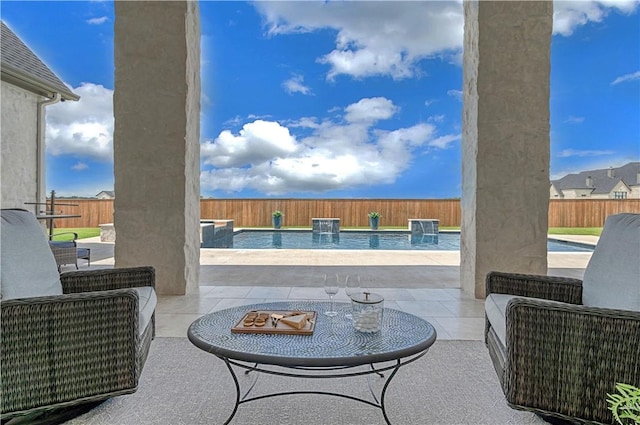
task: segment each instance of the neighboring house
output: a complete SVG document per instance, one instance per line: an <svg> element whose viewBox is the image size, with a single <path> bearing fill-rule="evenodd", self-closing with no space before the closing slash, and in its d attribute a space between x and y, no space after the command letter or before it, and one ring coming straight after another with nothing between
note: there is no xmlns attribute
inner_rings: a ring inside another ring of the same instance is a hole
<svg viewBox="0 0 640 425"><path fill-rule="evenodd" d="M25 202L45 202L46 197L45 176L45 107L56 102L69 100L76 101L80 98L70 90L16 35L5 23L1 21L0 48L1 111L0 144L2 153L0 167L1 194L0 201L1 208L24 208L38 212L37 207L25 205Z"/></svg>
<svg viewBox="0 0 640 425"><path fill-rule="evenodd" d="M620 167L605 169L585 171L577 174L569 174L557 180L551 181L550 194L550 199L579 199L583 198L600 199L640 199L640 162L632 162Z"/></svg>
<svg viewBox="0 0 640 425"><path fill-rule="evenodd" d="M115 192L113 191L102 191L95 196L98 199L114 199L115 197Z"/></svg>

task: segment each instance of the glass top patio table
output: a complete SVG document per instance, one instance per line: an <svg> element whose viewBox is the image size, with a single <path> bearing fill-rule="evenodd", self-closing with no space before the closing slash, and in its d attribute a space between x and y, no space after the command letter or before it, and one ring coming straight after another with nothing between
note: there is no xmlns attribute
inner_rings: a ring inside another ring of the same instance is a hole
<svg viewBox="0 0 640 425"><path fill-rule="evenodd" d="M423 319L411 314L388 308L384 309L381 330L375 333L364 333L356 331L351 321L344 316L351 311L351 305L347 303L334 303L338 316L328 317L323 314L330 306L330 302L311 302L302 301L255 304L240 306L207 314L192 323L188 331L188 337L192 343L201 349L219 357L254 363L293 367L332 367L364 365L401 359L426 351L436 341L436 331L430 323ZM285 310L316 311L318 314L313 335L252 334L232 333L231 329L249 310Z"/></svg>

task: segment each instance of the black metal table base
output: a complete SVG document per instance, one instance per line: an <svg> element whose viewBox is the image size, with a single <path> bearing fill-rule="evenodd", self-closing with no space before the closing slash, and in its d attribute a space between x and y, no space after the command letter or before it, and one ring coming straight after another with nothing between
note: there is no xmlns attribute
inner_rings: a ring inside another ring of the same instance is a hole
<svg viewBox="0 0 640 425"><path fill-rule="evenodd" d="M390 383L397 373L401 366L408 364L424 356L429 351L427 349L417 354L403 359L394 360L392 365L388 365L377 368L375 364L370 364L368 370L353 370L367 365L328 367L299 367L272 365L267 365L278 370L266 369L264 365L243 363L226 357L218 356L226 365L233 379L236 391L235 407L223 425L228 425L236 414L241 404L268 398L291 395L323 395L339 397L366 404L380 409L387 425L391 425L385 406L385 396ZM234 366L245 369L245 375L254 372L286 377L299 378L321 379L342 378L362 376L367 376L369 388L373 401L347 394L324 391L289 391L272 393L250 397L249 396L257 381L257 377L242 396L240 382L235 371ZM375 374L379 376L385 381L378 397L369 379ZM386 377L383 372L391 371Z"/></svg>

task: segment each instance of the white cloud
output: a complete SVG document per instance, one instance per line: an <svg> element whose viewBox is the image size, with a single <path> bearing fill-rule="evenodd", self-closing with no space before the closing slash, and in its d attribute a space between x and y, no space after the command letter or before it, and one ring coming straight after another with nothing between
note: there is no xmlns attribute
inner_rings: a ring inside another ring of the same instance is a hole
<svg viewBox="0 0 640 425"><path fill-rule="evenodd" d="M293 152L297 149L295 140L290 134L288 129L275 122L257 120L251 123L245 124L237 136L226 130L220 133L217 139L212 142L206 142L201 145L201 152L205 163L219 167L239 167L270 160L275 157L284 156Z"/></svg>
<svg viewBox="0 0 640 425"><path fill-rule="evenodd" d="M437 99L426 99L424 103L425 107L429 107L430 106L434 103L437 102Z"/></svg>
<svg viewBox="0 0 640 425"><path fill-rule="evenodd" d="M378 143L385 158L393 158L392 164L395 165L393 169L397 175L406 168L410 164L415 148L425 145L432 139L436 131L434 125L421 123L408 128L400 129L388 132L379 131L377 134L379 138Z"/></svg>
<svg viewBox="0 0 640 425"><path fill-rule="evenodd" d="M375 1L371 2L351 1L312 2L308 1L261 1L253 4L262 15L268 35L273 36L329 29L336 31L335 48L318 58L318 62L330 66L326 76L330 80L340 75L362 78L374 76L385 76L400 79L426 75L418 64L423 59L444 58L447 62L461 66L464 26L464 14L461 0L448 1ZM569 37L576 28L591 22L600 22L613 10L620 13L631 14L637 10L638 0L564 1L555 0L554 4L553 33Z"/></svg>
<svg viewBox="0 0 640 425"><path fill-rule="evenodd" d="M356 103L352 104L345 108L346 114L345 119L349 122L353 123L360 122L370 122L372 123L381 120L387 119L394 115L399 109L399 108L394 105L392 101L382 97L377 97L375 98L368 98L362 99Z"/></svg>
<svg viewBox="0 0 640 425"><path fill-rule="evenodd" d="M110 19L106 16L102 16L102 17L88 19L86 22L91 25L99 25L103 24L109 20Z"/></svg>
<svg viewBox="0 0 640 425"><path fill-rule="evenodd" d="M633 73L624 75L616 78L612 83L611 81L611 85L615 85L623 82L632 81L640 79L640 71L638 71Z"/></svg>
<svg viewBox="0 0 640 425"><path fill-rule="evenodd" d="M344 116L341 121L314 117L305 117L290 123L288 128L277 122L257 121L245 124L237 136L225 130L215 140L202 143L202 161L215 167L201 172L201 186L204 191L217 190L231 192L251 189L270 195L299 192L319 192L394 182L402 172L410 166L413 157L419 149L444 149L460 136L439 136L434 124L419 123L409 127L389 131L374 128L376 122L389 119L399 112L399 108L386 98L366 98L343 108ZM305 135L292 135L290 129L298 129Z"/></svg>
<svg viewBox="0 0 640 425"><path fill-rule="evenodd" d="M88 169L89 167L86 163L79 161L71 167L72 170L77 171L82 171Z"/></svg>
<svg viewBox="0 0 640 425"><path fill-rule="evenodd" d="M635 12L638 6L638 0L612 0L590 1L560 1L556 0L554 3L554 12L553 33L568 36L572 35L576 28L591 22L601 22L611 10L615 10L621 13L630 14Z"/></svg>
<svg viewBox="0 0 640 425"><path fill-rule="evenodd" d="M383 97L363 98L345 107L334 107L327 113L330 118L314 117L302 117L285 125L264 119L255 119L244 124L239 132L223 131L215 140L202 143L201 154L203 165L212 168L201 173L202 190L237 191L248 188L268 194L278 194L294 192L318 192L394 182L410 165L414 156L432 149L446 149L452 141L459 140L458 135L439 135L434 123L418 123L412 126L390 130L382 130L375 127L376 123L393 118L401 109L390 100ZM47 110L47 152L53 155L70 155L80 159L71 167L76 171L87 169L87 159L113 161L113 91L96 84L84 83L73 90L82 98L77 102L65 102L49 106ZM68 188L69 193L92 196L99 191L93 186ZM243 122L237 116L233 123ZM295 129L301 134L292 134L291 129Z"/></svg>
<svg viewBox="0 0 640 425"><path fill-rule="evenodd" d="M329 65L327 77L332 79L339 75L344 74L359 78L380 75L401 79L424 74L416 65L421 59L443 55L456 55L462 49L463 29L463 10L461 1L435 2L256 2L255 6L265 19L268 34L275 35L308 32L328 28L337 31L334 50L318 58L319 62Z"/></svg>
<svg viewBox="0 0 640 425"><path fill-rule="evenodd" d="M439 137L431 141L429 144L431 146L442 149L446 149L452 142L461 140L461 136L462 135L459 134L455 135L447 135Z"/></svg>
<svg viewBox="0 0 640 425"><path fill-rule="evenodd" d="M389 75L396 79L402 79L412 77L415 71L413 61L403 60L402 53L390 52L381 53L369 50L361 49L356 51L348 50L335 50L318 60L319 63L330 65L332 69L328 73L327 78L332 81L337 76L341 74L346 74L357 78L368 77L378 75Z"/></svg>
<svg viewBox="0 0 640 425"><path fill-rule="evenodd" d="M306 95L311 95L313 94L310 87L303 85L304 80L304 76L297 74L293 74L291 78L282 83L283 87L288 94L300 93Z"/></svg>
<svg viewBox="0 0 640 425"><path fill-rule="evenodd" d="M84 83L72 90L81 97L79 101L67 101L49 106L46 110L46 148L48 153L55 156L68 155L102 161L111 161L113 157L113 130L114 126L113 109L113 91L92 83Z"/></svg>
<svg viewBox="0 0 640 425"><path fill-rule="evenodd" d="M596 156L611 155L616 152L609 150L582 150L570 149L566 149L559 152L557 156L561 158L568 157L591 157Z"/></svg>
<svg viewBox="0 0 640 425"><path fill-rule="evenodd" d="M319 128L320 124L318 124L318 122L317 118L313 117L303 117L299 119L292 121L288 123L288 126L292 128Z"/></svg>
<svg viewBox="0 0 640 425"><path fill-rule="evenodd" d="M447 95L455 98L458 100L462 101L463 99L463 94L462 90L461 90L452 89L447 91Z"/></svg>
<svg viewBox="0 0 640 425"><path fill-rule="evenodd" d="M566 123L577 124L583 123L585 119L584 117L569 116L565 121Z"/></svg>
<svg viewBox="0 0 640 425"><path fill-rule="evenodd" d="M250 114L246 117L249 119L255 120L266 119L267 119L271 117L271 114L266 114L258 115L254 114Z"/></svg>

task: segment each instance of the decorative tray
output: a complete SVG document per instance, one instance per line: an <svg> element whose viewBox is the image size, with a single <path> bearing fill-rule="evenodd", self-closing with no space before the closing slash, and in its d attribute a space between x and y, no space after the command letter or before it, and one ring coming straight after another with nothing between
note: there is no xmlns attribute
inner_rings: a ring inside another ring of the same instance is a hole
<svg viewBox="0 0 640 425"><path fill-rule="evenodd" d="M317 317L317 312L313 311L277 310L250 310L231 328L231 333L264 334L307 335L313 334Z"/></svg>

